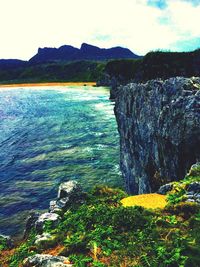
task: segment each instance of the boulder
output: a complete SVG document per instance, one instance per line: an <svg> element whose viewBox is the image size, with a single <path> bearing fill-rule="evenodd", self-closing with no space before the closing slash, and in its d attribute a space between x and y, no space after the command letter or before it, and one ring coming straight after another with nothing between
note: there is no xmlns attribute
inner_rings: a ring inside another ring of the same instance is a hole
<svg viewBox="0 0 200 267"><path fill-rule="evenodd" d="M49 233L41 233L43 234L39 235L36 236L35 245L40 245L45 242L47 242L52 239L52 235Z"/></svg>
<svg viewBox="0 0 200 267"><path fill-rule="evenodd" d="M24 234L23 238L26 239L30 233L31 232L31 228L32 230L34 226L35 228L35 224L38 219L40 215L39 213L35 212L31 212L28 217L26 222L25 231L24 229Z"/></svg>
<svg viewBox="0 0 200 267"><path fill-rule="evenodd" d="M9 236L4 235L0 234L0 245L1 245L5 248L9 248L9 249L14 247L14 240Z"/></svg>
<svg viewBox="0 0 200 267"><path fill-rule="evenodd" d="M82 189L80 185L77 181L71 180L72 181L65 182L61 184L60 185L58 190L58 194L57 198L59 199L75 197L78 195L76 194L82 193Z"/></svg>
<svg viewBox="0 0 200 267"><path fill-rule="evenodd" d="M70 267L74 266L70 263L68 258L63 256L54 256L47 254L37 254L33 256L31 256L25 259L23 263L23 267L60 267Z"/></svg>
<svg viewBox="0 0 200 267"><path fill-rule="evenodd" d="M48 213L44 213L40 215L38 219L35 223L35 227L38 232L40 233L42 232L44 228L45 222L50 221L52 223L52 227L56 227L60 220L60 216L56 213L50 213L46 212Z"/></svg>
<svg viewBox="0 0 200 267"><path fill-rule="evenodd" d="M73 180L70 181L62 183L59 187L57 199L53 201L50 202L50 212L58 212L65 211L67 208L76 203L83 203L85 197L85 193L83 192L82 188L79 183Z"/></svg>
<svg viewBox="0 0 200 267"><path fill-rule="evenodd" d="M173 189L173 184L171 183L167 184L166 184L160 187L158 191L159 194L165 195L166 194Z"/></svg>
<svg viewBox="0 0 200 267"><path fill-rule="evenodd" d="M161 185L184 178L191 165L198 161L200 157L200 78L190 78L177 77L164 80L152 80L142 84L138 83L133 83L119 87L115 103L115 113L117 121L120 138L120 162L122 174L124 178L127 190L130 194L139 194L157 191Z"/></svg>
<svg viewBox="0 0 200 267"><path fill-rule="evenodd" d="M193 194L199 194L200 192L200 182L193 182L188 185L187 190L189 192L193 192Z"/></svg>

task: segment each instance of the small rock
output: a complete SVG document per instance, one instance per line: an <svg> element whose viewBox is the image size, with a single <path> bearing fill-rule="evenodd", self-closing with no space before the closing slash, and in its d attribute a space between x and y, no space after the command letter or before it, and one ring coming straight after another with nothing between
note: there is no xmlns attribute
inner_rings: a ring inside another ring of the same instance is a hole
<svg viewBox="0 0 200 267"><path fill-rule="evenodd" d="M195 200L193 199L187 199L186 202L195 202Z"/></svg>
<svg viewBox="0 0 200 267"><path fill-rule="evenodd" d="M188 173L189 176L196 176L200 175L200 162L196 162L198 163L192 165Z"/></svg>
<svg viewBox="0 0 200 267"><path fill-rule="evenodd" d="M23 263L23 267L36 267L34 266L41 267L70 267L74 266L70 263L68 258L63 256L54 256L47 254L37 254L33 256L31 256L25 259Z"/></svg>
<svg viewBox="0 0 200 267"><path fill-rule="evenodd" d="M46 221L50 221L52 222L52 226L55 227L56 227L56 226L59 222L60 218L58 214L54 213L44 213L40 215L38 219L35 223L35 227L38 232L42 232L43 229Z"/></svg>
<svg viewBox="0 0 200 267"><path fill-rule="evenodd" d="M54 213L56 212L60 213L61 211L66 209L71 205L75 203L81 203L83 202L85 197L85 193L83 192L81 187L79 183L75 181L72 180L72 181L65 182L60 185L59 188L58 193L57 200L53 201L50 202L50 206L49 211Z"/></svg>
<svg viewBox="0 0 200 267"><path fill-rule="evenodd" d="M165 195L166 194L173 189L173 184L171 183L167 184L166 184L160 187L158 191L159 194Z"/></svg>
<svg viewBox="0 0 200 267"><path fill-rule="evenodd" d="M193 191L195 193L200 193L200 182L194 182L190 184L189 183L187 190L188 191Z"/></svg>
<svg viewBox="0 0 200 267"><path fill-rule="evenodd" d="M50 200L50 204L49 211L51 213L58 213L62 212L62 209L57 202L59 201L55 200L52 200L51 202Z"/></svg>
<svg viewBox="0 0 200 267"><path fill-rule="evenodd" d="M72 180L72 181L65 182L60 185L59 187L58 194L57 198L60 199L68 197L68 199L71 195L78 194L76 193L82 192L81 186L78 183L78 182Z"/></svg>
<svg viewBox="0 0 200 267"><path fill-rule="evenodd" d="M35 224L39 217L40 216L39 213L33 212L31 212L27 219L25 228L24 233L23 239L24 238L25 240L28 236L31 230L35 225Z"/></svg>
<svg viewBox="0 0 200 267"><path fill-rule="evenodd" d="M6 248L13 248L14 244L14 243L13 239L9 236L3 235L0 234L0 244L4 244Z"/></svg>
<svg viewBox="0 0 200 267"><path fill-rule="evenodd" d="M52 238L51 234L47 233L42 233L41 235L37 235L36 238L35 243L36 245L40 245L41 243L45 241L49 241L51 238L52 240Z"/></svg>
<svg viewBox="0 0 200 267"><path fill-rule="evenodd" d="M189 193L186 193L186 197L189 199L190 198L194 198L194 194L191 194L191 192L187 192Z"/></svg>

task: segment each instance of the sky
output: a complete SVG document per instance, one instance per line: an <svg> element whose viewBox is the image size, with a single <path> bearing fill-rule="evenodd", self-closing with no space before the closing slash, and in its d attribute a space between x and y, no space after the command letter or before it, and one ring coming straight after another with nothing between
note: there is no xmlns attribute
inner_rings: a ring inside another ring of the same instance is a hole
<svg viewBox="0 0 200 267"><path fill-rule="evenodd" d="M74 46L79 48L83 42L106 48L117 46L127 47L133 52L139 55L144 55L148 52L157 50L178 51L189 51L200 48L200 0L0 0L0 58L15 58L27 60L37 53L38 47L59 47L66 44Z"/></svg>

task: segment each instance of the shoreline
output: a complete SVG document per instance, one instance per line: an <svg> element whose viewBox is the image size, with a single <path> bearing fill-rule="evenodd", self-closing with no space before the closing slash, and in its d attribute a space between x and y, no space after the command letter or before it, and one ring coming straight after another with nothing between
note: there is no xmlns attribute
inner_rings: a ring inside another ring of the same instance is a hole
<svg viewBox="0 0 200 267"><path fill-rule="evenodd" d="M23 83L15 84L17 83L11 84L0 84L0 88L21 87L35 87L56 86L96 86L96 82L46 82L42 83Z"/></svg>

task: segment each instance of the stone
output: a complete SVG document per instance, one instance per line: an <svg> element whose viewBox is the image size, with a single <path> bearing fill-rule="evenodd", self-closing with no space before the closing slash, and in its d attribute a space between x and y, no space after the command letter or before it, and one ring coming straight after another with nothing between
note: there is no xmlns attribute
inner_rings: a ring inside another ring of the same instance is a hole
<svg viewBox="0 0 200 267"><path fill-rule="evenodd" d="M194 203L196 201L194 199L190 199L190 198L185 201L188 202Z"/></svg>
<svg viewBox="0 0 200 267"><path fill-rule="evenodd" d="M42 232L44 228L45 223L46 221L50 221L52 222L52 226L55 227L57 226L60 220L60 216L58 214L54 213L50 213L46 212L48 213L44 213L40 215L38 219L35 223L35 227L38 232Z"/></svg>
<svg viewBox="0 0 200 267"><path fill-rule="evenodd" d="M185 196L186 196L187 199L193 199L194 198L194 194L190 193L192 192L187 192Z"/></svg>
<svg viewBox="0 0 200 267"><path fill-rule="evenodd" d="M122 174L123 175L128 193L137 194L152 192L156 192L161 185L184 178L191 165L198 161L200 157L200 96L199 92L200 82L200 78L191 78L175 77L163 81L159 79L149 81L145 83L132 83L118 88L117 96L115 102L115 112L120 138L120 163Z"/></svg>
<svg viewBox="0 0 200 267"><path fill-rule="evenodd" d="M68 258L63 256L54 256L47 254L37 254L33 256L31 256L25 259L23 263L23 267L60 267L70 267L74 266L70 263Z"/></svg>
<svg viewBox="0 0 200 267"><path fill-rule="evenodd" d="M173 189L173 184L171 183L167 184L166 184L160 187L158 191L159 194L165 195L166 194Z"/></svg>
<svg viewBox="0 0 200 267"><path fill-rule="evenodd" d="M83 203L84 200L86 195L85 194L82 189L82 188L78 182L73 180L70 181L62 183L59 187L57 199L53 201L50 202L50 206L49 211L54 213L56 212L60 213L61 211L65 211L66 209L70 207L70 205L77 203Z"/></svg>
<svg viewBox="0 0 200 267"><path fill-rule="evenodd" d="M14 247L14 240L9 236L0 234L0 244L6 245L5 246L6 248L10 248L9 249Z"/></svg>
<svg viewBox="0 0 200 267"><path fill-rule="evenodd" d="M194 183L190 183L187 188L187 191L193 191L193 194L198 193L200 193L200 182L192 182Z"/></svg>
<svg viewBox="0 0 200 267"><path fill-rule="evenodd" d="M30 232L35 226L35 224L38 219L40 215L40 214L35 212L31 212L28 217L26 222L25 231L24 229L24 234L23 238L26 239L30 233Z"/></svg>
<svg viewBox="0 0 200 267"><path fill-rule="evenodd" d="M200 162L196 162L198 163L192 165L189 171L188 176L200 176Z"/></svg>
<svg viewBox="0 0 200 267"><path fill-rule="evenodd" d="M52 200L51 202L50 200L50 205L49 210L50 214L51 212L55 213L59 213L58 214L62 212L62 209L59 205L59 204L58 200Z"/></svg>
<svg viewBox="0 0 200 267"><path fill-rule="evenodd" d="M37 235L36 237L35 244L38 245L39 245L44 242L47 241L51 240L52 238L51 234L47 233L42 233L41 235Z"/></svg>
<svg viewBox="0 0 200 267"><path fill-rule="evenodd" d="M61 184L60 184L58 192L58 194L57 198L60 199L64 198L69 197L74 194L78 192L78 194L81 190L82 192L80 184L76 181L72 180L71 181L65 182Z"/></svg>

